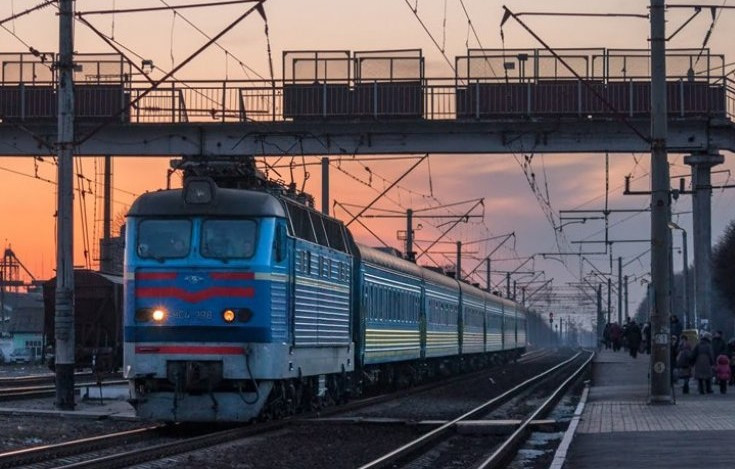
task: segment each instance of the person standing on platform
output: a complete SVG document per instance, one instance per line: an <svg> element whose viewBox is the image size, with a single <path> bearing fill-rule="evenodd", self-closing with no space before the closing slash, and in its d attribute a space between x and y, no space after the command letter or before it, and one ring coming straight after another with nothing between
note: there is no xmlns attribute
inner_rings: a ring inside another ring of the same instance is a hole
<svg viewBox="0 0 735 469"><path fill-rule="evenodd" d="M730 385L735 385L735 338L731 338L728 342L728 352L730 360L731 374Z"/></svg>
<svg viewBox="0 0 735 469"><path fill-rule="evenodd" d="M711 341L711 334L706 332L702 336L699 343L695 346L692 352L692 362L694 366L694 375L698 382L698 388L700 394L712 393L712 382L713 372L712 368L715 362Z"/></svg>
<svg viewBox="0 0 735 469"><path fill-rule="evenodd" d="M670 321L670 331L672 335L677 335L675 336L680 337L682 336L683 328L683 324L681 323L676 315L672 315Z"/></svg>
<svg viewBox="0 0 735 469"><path fill-rule="evenodd" d="M650 355L651 349L651 327L650 322L645 322L642 329L643 345L641 352L645 351L645 353Z"/></svg>
<svg viewBox="0 0 735 469"><path fill-rule="evenodd" d="M636 358L641 343L642 337L641 330L637 323L633 320L628 323L628 325L625 331L625 336L631 357Z"/></svg>
<svg viewBox="0 0 735 469"><path fill-rule="evenodd" d="M713 356L717 358L721 355L727 354L727 345L723 338L723 333L719 330L714 332L712 340L712 344Z"/></svg>
<svg viewBox="0 0 735 469"><path fill-rule="evenodd" d="M677 377L683 380L683 385L682 390L683 394L689 394L689 381L691 377L692 351L691 346L686 336L682 336L679 341L678 349L678 353L674 362L677 369Z"/></svg>
<svg viewBox="0 0 735 469"><path fill-rule="evenodd" d="M716 373L716 377L720 388L720 394L725 394L727 391L728 382L730 381L731 377L730 360L727 355L722 354L717 357Z"/></svg>
<svg viewBox="0 0 735 469"><path fill-rule="evenodd" d="M603 332L603 342L606 350L610 349L611 343L611 339L610 335L611 329L611 323L607 322L609 323L606 323Z"/></svg>

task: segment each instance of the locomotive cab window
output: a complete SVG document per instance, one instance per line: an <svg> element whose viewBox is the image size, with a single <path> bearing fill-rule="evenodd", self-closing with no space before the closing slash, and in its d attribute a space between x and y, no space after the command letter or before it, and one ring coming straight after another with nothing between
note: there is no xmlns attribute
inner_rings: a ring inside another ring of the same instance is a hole
<svg viewBox="0 0 735 469"><path fill-rule="evenodd" d="M243 259L252 257L255 251L256 234L257 226L256 222L252 220L234 220L208 219L203 222L201 238L201 255L206 258L227 259Z"/></svg>
<svg viewBox="0 0 735 469"><path fill-rule="evenodd" d="M159 260L175 258L183 258L187 256L190 250L191 242L191 222L188 220L174 220L148 219L140 222L138 229L138 236L136 250L139 257Z"/></svg>

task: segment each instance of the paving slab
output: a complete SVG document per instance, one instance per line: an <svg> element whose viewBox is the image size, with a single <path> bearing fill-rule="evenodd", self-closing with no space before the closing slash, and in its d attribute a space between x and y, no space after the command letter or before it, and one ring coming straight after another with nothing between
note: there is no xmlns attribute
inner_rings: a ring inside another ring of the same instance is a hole
<svg viewBox="0 0 735 469"><path fill-rule="evenodd" d="M720 394L717 386L713 394L699 396L694 379L689 385L694 393L682 394L680 382L674 388L674 405L650 405L648 401L650 356L643 354L634 359L624 352L603 351L597 354L593 367L593 378L587 402L582 413L563 467L568 469L601 468L628 468L699 467L716 468L735 467L735 393L735 388L729 388L727 394Z"/></svg>

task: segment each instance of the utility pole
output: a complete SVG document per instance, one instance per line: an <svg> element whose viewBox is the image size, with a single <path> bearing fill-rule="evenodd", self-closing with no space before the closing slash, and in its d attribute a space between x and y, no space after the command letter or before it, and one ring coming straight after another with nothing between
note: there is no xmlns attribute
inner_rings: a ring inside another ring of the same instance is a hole
<svg viewBox="0 0 735 469"><path fill-rule="evenodd" d="M73 153L74 137L73 22L74 0L59 0L59 52L57 68L58 78L58 116L57 155L58 161L57 194L57 272L55 299L55 339L56 407L63 410L74 410L74 399L75 329L74 318L73 225Z"/></svg>
<svg viewBox="0 0 735 469"><path fill-rule="evenodd" d="M650 403L671 403L670 355L669 322L670 318L669 259L671 236L668 226L670 219L670 181L667 154L667 112L665 0L650 0L651 47L651 182L652 186L651 203L651 270L653 290L653 307L651 313L652 345L651 352Z"/></svg>
<svg viewBox="0 0 735 469"><path fill-rule="evenodd" d="M684 302L683 300L684 308L684 324L686 328L690 327L689 320L693 312L691 306L690 308L691 303L689 291L689 280L688 257L687 234L686 230L682 230L683 250L683 279L684 285L683 290Z"/></svg>
<svg viewBox="0 0 735 469"><path fill-rule="evenodd" d="M622 305L623 295L622 283L623 279L622 272L622 257L618 257L618 317L618 323L622 325L623 323L622 313L623 309Z"/></svg>
<svg viewBox="0 0 735 469"><path fill-rule="evenodd" d="M329 179L330 175L329 168L329 157L321 157L322 195L322 214L329 215L330 196L329 191Z"/></svg>
<svg viewBox="0 0 735 469"><path fill-rule="evenodd" d="M510 272L507 272L506 275L506 296L507 298L511 298L511 291L510 286L511 276Z"/></svg>
<svg viewBox="0 0 735 469"><path fill-rule="evenodd" d="M486 259L486 288L487 292L491 292L492 288L491 281L491 260L489 256Z"/></svg>
<svg viewBox="0 0 735 469"><path fill-rule="evenodd" d="M598 284L596 293L597 305L597 320L598 342L598 348L600 344L603 337L604 326L605 327L602 309L602 285Z"/></svg>
<svg viewBox="0 0 735 469"><path fill-rule="evenodd" d="M413 250L413 241L414 237L413 224L413 209L407 209L406 214L407 227L406 230L406 259L413 262L415 261L415 254Z"/></svg>
<svg viewBox="0 0 735 469"><path fill-rule="evenodd" d="M512 296L513 301L516 301L517 297L517 281L515 280L513 280L513 298Z"/></svg>
<svg viewBox="0 0 735 469"><path fill-rule="evenodd" d="M457 280L461 280L462 278L461 256L462 242L457 240L456 245L456 276Z"/></svg>
<svg viewBox="0 0 735 469"><path fill-rule="evenodd" d="M112 200L112 159L110 155L104 155L103 210L103 240L100 247L100 270L103 272L112 272L112 266L111 238Z"/></svg>
<svg viewBox="0 0 735 469"><path fill-rule="evenodd" d="M629 310L628 289L628 282L629 284L628 275L624 276L624 298L625 318L629 317Z"/></svg>
<svg viewBox="0 0 735 469"><path fill-rule="evenodd" d="M607 323L611 322L611 290L612 286L611 279L608 275L607 282Z"/></svg>

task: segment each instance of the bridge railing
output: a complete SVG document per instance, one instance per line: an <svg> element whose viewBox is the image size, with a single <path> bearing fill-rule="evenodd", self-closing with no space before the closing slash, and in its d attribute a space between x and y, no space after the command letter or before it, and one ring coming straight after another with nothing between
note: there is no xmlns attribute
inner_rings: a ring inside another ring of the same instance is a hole
<svg viewBox="0 0 735 469"><path fill-rule="evenodd" d="M559 58L538 50L469 50L467 57L457 57L457 75L450 78L424 78L423 61L419 50L356 54L354 58L344 59L345 53L294 55L287 80L204 80L170 81L148 93L150 82L131 75L130 65L114 55L85 54L77 57L76 112L78 120L98 121L104 118L133 123L232 122L336 121L451 120L483 120L521 118L644 118L650 114L650 84L648 51L566 50ZM667 91L669 115L673 118L735 116L735 85L724 73L724 56L685 50L671 52L667 59L668 70ZM56 120L57 99L54 68L48 55L29 56L25 54L0 54L0 122Z"/></svg>
<svg viewBox="0 0 735 469"><path fill-rule="evenodd" d="M509 82L478 80L460 85L454 78L424 80L420 82L372 82L350 87L343 84L317 83L291 84L265 82L197 81L168 83L138 99L146 91L148 83L76 85L75 96L77 118L82 121L106 118L135 123L226 122L274 122L312 120L384 120L407 119L431 120L528 118L537 117L602 118L618 116L644 117L650 114L650 82L644 77L631 77L623 81L552 80L533 82ZM735 117L735 86L732 81L713 83L680 79L667 82L668 109L671 118L703 116ZM0 119L4 122L56 119L57 99L54 83L37 83L31 85L21 84L0 86Z"/></svg>

